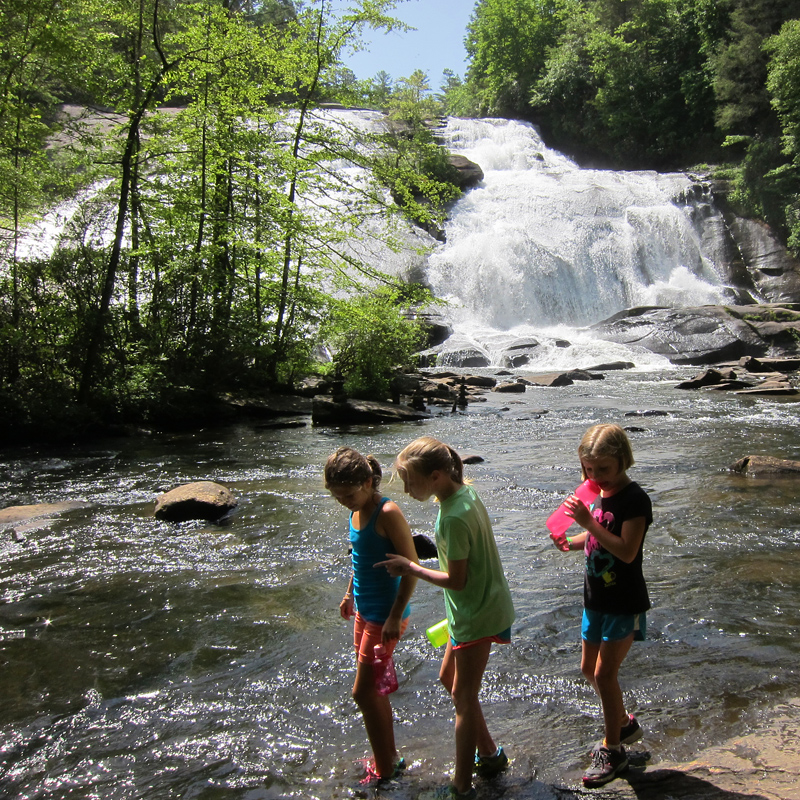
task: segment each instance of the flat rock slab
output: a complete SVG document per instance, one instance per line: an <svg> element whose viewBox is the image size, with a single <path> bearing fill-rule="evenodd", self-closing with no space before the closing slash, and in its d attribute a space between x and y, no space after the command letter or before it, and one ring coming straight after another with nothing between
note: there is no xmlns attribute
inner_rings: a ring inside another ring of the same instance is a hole
<svg viewBox="0 0 800 800"><path fill-rule="evenodd" d="M238 505L238 500L228 488L212 481L200 481L177 487L157 497L154 515L157 519L173 522L179 522L197 519L212 521L218 520Z"/></svg>
<svg viewBox="0 0 800 800"><path fill-rule="evenodd" d="M7 524L30 520L40 517L45 517L59 514L76 509L88 507L89 504L82 502L60 502L58 503L48 503L6 507L8 508L0 509L0 524Z"/></svg>
<svg viewBox="0 0 800 800"><path fill-rule="evenodd" d="M419 411L405 405L362 400L350 399L339 401L330 396L318 395L313 400L312 420L315 425L322 424L338 424L389 423L427 419L431 416L426 411Z"/></svg>
<svg viewBox="0 0 800 800"><path fill-rule="evenodd" d="M796 477L800 477L800 461L789 460L766 456L749 455L741 459L729 467L730 471L752 476L768 475L766 476L784 475Z"/></svg>
<svg viewBox="0 0 800 800"><path fill-rule="evenodd" d="M729 740L723 744L706 749L694 760L686 763L662 762L651 763L643 770L632 769L622 778L616 780L599 790L592 790L591 797L601 800L727 800L798 800L800 796L800 699L793 699L776 709L768 727L757 732ZM588 793L581 792L580 797L588 797Z"/></svg>

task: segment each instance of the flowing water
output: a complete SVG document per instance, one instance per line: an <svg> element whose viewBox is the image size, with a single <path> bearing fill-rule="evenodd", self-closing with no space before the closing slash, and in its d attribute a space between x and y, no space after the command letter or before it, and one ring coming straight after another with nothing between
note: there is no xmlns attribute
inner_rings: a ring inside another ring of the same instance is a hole
<svg viewBox="0 0 800 800"><path fill-rule="evenodd" d="M349 573L346 513L322 487L321 468L326 456L342 443L376 454L385 467L410 439L429 433L485 460L466 469L490 512L517 611L512 645L494 647L481 696L491 728L513 757L512 767L494 786L478 782L481 798L571 798L601 727L598 704L580 674L581 555L556 552L543 525L548 514L580 480L575 450L586 426L615 420L629 428L637 463L630 472L652 495L655 520L646 540L645 569L653 602L647 641L634 647L622 670L623 689L647 732L641 745L659 759L691 759L700 749L762 725L775 705L800 693L797 637L800 627L800 522L794 481L757 481L730 474L726 467L749 453L798 459L797 404L673 388L695 370L677 370L660 358L594 341L586 333L568 326L571 347L545 348L539 365L580 366L624 355L637 368L561 388L530 387L524 395L489 394L462 413L443 413L419 424L278 430L258 424L111 440L67 449L6 451L0 462L3 506L68 501L85 504L61 516L0 528L0 795L9 798L247 798L336 798L372 795L358 784L368 747L360 716L349 694L355 671L350 626L337 613ZM583 205L570 227L585 249L556 227L563 212L542 221L554 238L547 249L517 208L533 169L573 191L581 171L525 136L540 155L512 168L487 155L520 127L511 122L484 144L485 185L456 206L445 244L431 257L430 282L451 299L455 326L489 351L500 341L544 327L584 325L644 296L684 284L719 298L726 289L701 238L668 203L687 181L680 177L586 173L590 184L640 184L643 192L590 230ZM452 707L437 681L439 657L425 639L424 629L444 616L440 591L421 582L414 597L411 628L395 652L401 687L393 697L398 742L410 766L406 776L379 794L408 800L445 780L453 758ZM237 511L222 524L158 522L152 516L154 497L176 484L203 479L222 481L241 499ZM415 532L431 533L437 507L401 498L401 484L387 478L385 491L399 501ZM582 264L576 286L588 288L586 303L569 309L577 294L560 262ZM475 253L495 276L471 283ZM597 255L602 280L594 282L586 248ZM466 242L481 219L493 220L481 238ZM554 190L534 212L535 219L560 195ZM612 267L629 255L612 292ZM516 206L505 215L494 205L509 196ZM650 219L642 239L629 221ZM662 237L665 223L677 238Z"/></svg>

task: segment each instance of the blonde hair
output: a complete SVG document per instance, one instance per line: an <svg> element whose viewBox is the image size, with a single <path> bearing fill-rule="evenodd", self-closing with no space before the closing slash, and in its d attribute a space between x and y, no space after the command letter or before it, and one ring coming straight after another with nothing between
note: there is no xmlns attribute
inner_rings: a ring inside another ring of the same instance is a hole
<svg viewBox="0 0 800 800"><path fill-rule="evenodd" d="M416 473L423 476L429 476L434 470L439 470L445 473L457 484L463 484L463 462L458 453L450 446L432 437L421 437L406 446L397 457L395 464L398 469L409 468Z"/></svg>
<svg viewBox="0 0 800 800"><path fill-rule="evenodd" d="M617 424L598 424L588 429L582 438L578 448L579 458L589 460L604 457L613 457L617 459L623 471L627 471L634 463L632 448L626 432Z"/></svg>
<svg viewBox="0 0 800 800"><path fill-rule="evenodd" d="M326 489L334 486L361 485L371 478L373 489L377 489L381 481L382 471L379 463L374 455L364 456L352 448L344 446L340 448L328 457L324 469L324 476Z"/></svg>

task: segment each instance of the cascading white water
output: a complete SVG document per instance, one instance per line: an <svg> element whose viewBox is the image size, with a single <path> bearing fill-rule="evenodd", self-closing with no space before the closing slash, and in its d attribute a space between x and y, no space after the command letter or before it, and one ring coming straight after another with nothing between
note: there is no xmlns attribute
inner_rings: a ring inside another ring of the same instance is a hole
<svg viewBox="0 0 800 800"><path fill-rule="evenodd" d="M499 332L510 332L519 336L590 325L629 307L648 305L681 306L721 302L727 294L723 278L712 259L713 248L695 227L690 207L674 202L693 184L685 174L582 169L565 156L546 147L532 124L498 119L475 120L450 118L443 133L449 149L481 165L485 179L454 206L445 228L447 243L437 248L429 258L428 281L436 294L451 303L448 311L457 332L490 353L510 339Z"/></svg>
<svg viewBox="0 0 800 800"><path fill-rule="evenodd" d="M424 231L412 226L394 226L391 232L399 248L386 247L383 219L379 213L366 214L355 237L339 246L348 256L409 279L426 279L436 296L449 302L445 312L456 332L449 349L478 349L491 364L504 364L503 353L526 338L539 343L527 365L538 368L573 367L618 356L641 363L665 362L661 357L642 352L635 360L627 348L598 341L580 329L624 309L644 305L681 306L723 302L729 292L716 262L723 249L710 221L697 218L690 206L675 201L693 185L685 174L581 169L572 160L546 146L532 125L514 120L449 118L441 134L450 150L466 156L481 166L485 179L454 205L445 228L447 244L436 244ZM24 237L17 252L20 258L45 258L66 234L106 244L114 225L102 196L103 183L90 187L72 200L57 207ZM362 168L342 159L330 167L342 182L342 192L328 185L306 200L318 213L347 211L353 200L343 186L360 187L365 178ZM386 124L380 112L329 109L317 112L310 124L326 124L346 138ZM423 251L432 245L432 254L426 259Z"/></svg>

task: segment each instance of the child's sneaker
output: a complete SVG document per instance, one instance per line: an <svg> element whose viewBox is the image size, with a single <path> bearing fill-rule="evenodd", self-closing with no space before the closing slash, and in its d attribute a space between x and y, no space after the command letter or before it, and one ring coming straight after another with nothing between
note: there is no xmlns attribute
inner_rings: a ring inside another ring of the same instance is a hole
<svg viewBox="0 0 800 800"><path fill-rule="evenodd" d="M402 772L406 767L405 759L401 757L396 763L391 776L380 776L375 770L374 761L368 760L364 763L366 775L360 782L361 785L378 785L398 778Z"/></svg>
<svg viewBox="0 0 800 800"><path fill-rule="evenodd" d="M454 785L451 784L446 786L440 787L431 795L432 800L476 800L477 796L477 791L473 785L466 793L459 793L456 789ZM425 798L429 797L426 793ZM420 798L424 797L421 794Z"/></svg>
<svg viewBox="0 0 800 800"><path fill-rule="evenodd" d="M626 771L629 764L624 748L618 751L612 750L599 743L592 752L592 764L583 776L583 785L588 788L596 788L604 785Z"/></svg>
<svg viewBox="0 0 800 800"><path fill-rule="evenodd" d="M475 772L482 777L491 777L496 775L505 769L509 763L509 758L505 753L502 746L499 746L495 754L487 756L481 756L476 753L475 760Z"/></svg>
<svg viewBox="0 0 800 800"><path fill-rule="evenodd" d="M630 714L628 723L620 728L620 744L631 744L642 738L643 732L637 720L633 714Z"/></svg>

